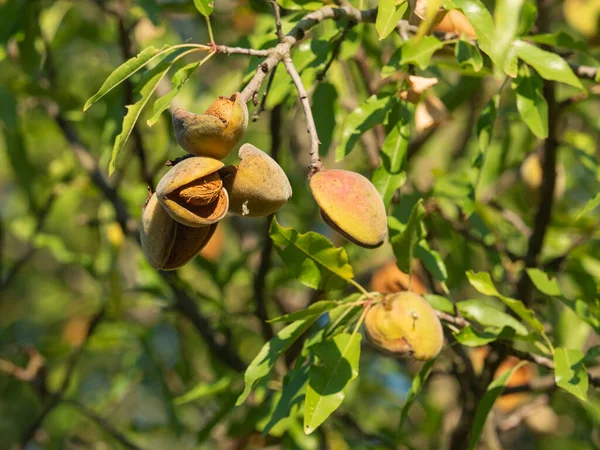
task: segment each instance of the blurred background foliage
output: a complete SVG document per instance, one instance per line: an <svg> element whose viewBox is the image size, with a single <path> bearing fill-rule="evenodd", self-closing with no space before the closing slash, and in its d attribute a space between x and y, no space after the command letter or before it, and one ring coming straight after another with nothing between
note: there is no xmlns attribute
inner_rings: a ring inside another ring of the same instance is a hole
<svg viewBox="0 0 600 450"><path fill-rule="evenodd" d="M233 408L243 384L243 374L225 363L180 309L173 283L190 295L218 342L227 342L247 365L265 343L260 318L256 316L256 276L267 235L266 220L228 217L201 256L179 271L170 285L145 262L136 241L123 235L110 200L96 185L72 149L79 144L67 135L61 121L68 122L104 174L138 75L117 88L84 114L81 107L117 66L149 45L209 42L206 24L189 0L0 0L0 243L2 275L0 290L0 449L171 448L394 448L400 411L419 363L393 360L363 344L361 375L348 391L345 402L319 432L305 437L298 421L281 422L266 439L259 436L274 405L268 393L281 387L281 377L260 385L250 405ZM466 270L489 271L502 292L514 284L514 265L526 254L538 198L523 183L519 169L526 156L541 145L518 115L513 90L503 89L494 133L481 173L478 195L486 200L467 205L473 158L480 152L474 127L487 101L500 90L501 81L458 65L452 52L441 51L427 70L418 73L440 80L431 92L441 99L448 113L429 127L413 122L404 187L392 202L391 214L404 224L417 198L432 199L437 207L426 215L427 236L447 267L446 284L453 300L484 299L467 283ZM597 210L579 215L600 186L600 104L592 98L566 105L557 157L565 175L565 194L556 201L541 260L547 272L558 277L565 298L585 300L593 317L599 313L600 248ZM328 20L312 31L292 55L311 93L325 164L370 174L374 171L373 151L383 130L371 129L341 164L334 161L348 115L372 93L396 87L382 83L378 74L398 44L399 35L379 42L374 26L361 24L349 30L323 80L318 80L330 57L341 27ZM301 232L318 231L346 248L359 282L368 287L373 274L395 257L390 244L368 251L346 242L323 224L306 182L308 138L295 90L283 68L278 67L260 119L251 123L243 139L270 153L275 133L280 139L278 158L292 185L294 197L278 214L278 222ZM594 391L584 403L563 391L551 389L547 400L555 414L538 428L524 420L500 433L506 449L591 449L600 447L600 399ZM150 179L154 184L165 171L164 161L183 155L174 139L168 110L149 128L150 107L143 114L109 181L133 219L138 221ZM452 357L446 349L425 390L411 409L403 431L405 448L444 448L460 415L460 390ZM270 3L259 0L217 0L211 19L217 44L267 49L277 43ZM239 91L260 62L256 57L216 55L197 71L173 102L191 111L203 112L217 96ZM552 31L567 31L585 50L574 55L575 63L597 66L600 16L597 1L566 0L555 5ZM340 298L344 293L307 290L274 255L264 282L269 317L300 309L320 298ZM545 320L554 345L585 351L599 342L589 325L559 301L536 293L534 308ZM306 13L290 0L282 22L285 33ZM556 88L559 102L578 94L576 89L562 84ZM424 292L434 291L437 283L423 274ZM497 407L496 415L509 415L515 406ZM161 95L171 89L169 79L159 85ZM236 163L233 152L226 163Z"/></svg>

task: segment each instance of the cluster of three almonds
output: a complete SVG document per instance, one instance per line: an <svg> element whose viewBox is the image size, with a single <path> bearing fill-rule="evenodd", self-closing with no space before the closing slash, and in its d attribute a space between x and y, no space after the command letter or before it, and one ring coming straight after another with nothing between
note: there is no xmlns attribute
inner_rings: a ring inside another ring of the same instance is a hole
<svg viewBox="0 0 600 450"><path fill-rule="evenodd" d="M219 97L203 115L196 115L180 109L174 112L173 122L178 143L193 156L183 160L171 168L160 181L155 192L145 204L142 213L141 242L143 251L152 268L163 270L174 270L184 265L197 255L211 238L220 220L229 212L243 216L260 217L268 215L278 210L288 201L292 194L290 183L281 167L269 156L251 144L243 144L239 151L240 164L233 166L226 166L219 160L227 156L243 135L248 123L246 105L239 100L239 93L229 98Z"/></svg>

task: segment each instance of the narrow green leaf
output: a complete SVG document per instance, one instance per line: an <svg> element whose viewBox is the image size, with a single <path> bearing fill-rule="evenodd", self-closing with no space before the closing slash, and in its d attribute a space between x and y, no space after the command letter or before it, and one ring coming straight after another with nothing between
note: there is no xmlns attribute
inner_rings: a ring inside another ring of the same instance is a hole
<svg viewBox="0 0 600 450"><path fill-rule="evenodd" d="M494 49L495 53L495 63L497 69L503 70L506 58L518 32L520 15L525 0L498 0L495 4L494 15L496 35Z"/></svg>
<svg viewBox="0 0 600 450"><path fill-rule="evenodd" d="M596 194L593 198L589 200L581 211L577 216L576 220L578 220L582 217L586 216L587 215L596 208L600 205L600 193Z"/></svg>
<svg viewBox="0 0 600 450"><path fill-rule="evenodd" d="M300 404L305 395L307 380L308 382L310 364L306 364L298 368L290 370L285 376L283 380L283 385L281 395L269 420L262 432L263 437L281 421L289 417L293 407Z"/></svg>
<svg viewBox="0 0 600 450"><path fill-rule="evenodd" d="M336 248L326 237L314 232L310 232L302 234L290 228L286 228L279 225L275 218L270 225L270 236L276 247L277 252L286 265L301 282L314 289L340 289L346 286L346 282L354 277L352 266L348 262L348 257L344 248Z"/></svg>
<svg viewBox="0 0 600 450"><path fill-rule="evenodd" d="M455 44L455 56L457 61L461 67L465 68L472 67L474 72L479 72L483 67L483 58L481 54L477 48L462 38Z"/></svg>
<svg viewBox="0 0 600 450"><path fill-rule="evenodd" d="M496 33L494 23L491 15L483 3L478 0L445 0L444 3L447 9L459 9L464 13L473 27L478 37L478 45L495 63L495 43Z"/></svg>
<svg viewBox="0 0 600 450"><path fill-rule="evenodd" d="M400 70L408 64L416 64L421 70L425 70L429 66L433 54L444 46L443 42L432 36L425 36L419 40L413 39L404 42L392 55L388 63L382 68L382 75L386 77Z"/></svg>
<svg viewBox="0 0 600 450"><path fill-rule="evenodd" d="M194 0L194 4L196 8L203 16L208 17L212 14L214 7L214 0Z"/></svg>
<svg viewBox="0 0 600 450"><path fill-rule="evenodd" d="M276 362L277 358L291 346L315 321L317 317L314 317L303 320L297 321L283 328L279 333L263 346L260 351L247 368L244 376L245 384L244 390L237 399L236 405L241 405L245 401L256 384L262 379L270 374Z"/></svg>
<svg viewBox="0 0 600 450"><path fill-rule="evenodd" d="M545 335L543 324L535 317L535 313L530 309L527 308L521 301L504 296L498 292L493 283L488 272L482 272L476 273L472 271L467 271L466 274L471 285L479 292L485 295L497 297L507 306L512 310L523 320L542 335Z"/></svg>
<svg viewBox="0 0 600 450"><path fill-rule="evenodd" d="M320 426L341 404L345 397L345 391L350 383L358 376L358 370L360 351L361 334L341 333L313 347L314 354L318 357L318 362L311 365L309 376L309 382L306 392L304 412L304 430L306 434L310 434Z"/></svg>
<svg viewBox="0 0 600 450"><path fill-rule="evenodd" d="M479 347L498 340L509 340L514 339L515 335L514 329L507 327L499 329L497 328L487 327L482 330L477 330L471 326L467 326L459 331L460 332L454 334L455 339L462 345L470 347Z"/></svg>
<svg viewBox="0 0 600 450"><path fill-rule="evenodd" d="M188 392L174 399L174 405L181 405L218 394L227 391L231 389L232 378L227 376L218 379L212 383L200 383Z"/></svg>
<svg viewBox="0 0 600 450"><path fill-rule="evenodd" d="M414 256L420 260L427 271L437 280L443 282L447 279L448 275L447 269L441 255L436 251L430 248L426 240L422 239L416 246L414 252Z"/></svg>
<svg viewBox="0 0 600 450"><path fill-rule="evenodd" d="M406 174L404 168L410 136L410 126L412 114L407 105L395 99L393 107L389 115L387 135L382 148L381 155L381 166L375 170L371 180L382 197L385 205L389 206L396 190L400 188L404 183L406 179Z"/></svg>
<svg viewBox="0 0 600 450"><path fill-rule="evenodd" d="M486 392L480 402L475 415L469 443L469 450L475 449L479 441L488 415L495 402L502 393L505 387L512 376L520 367L527 363L526 361L522 361L509 370L510 371L505 372L489 384Z"/></svg>
<svg viewBox="0 0 600 450"><path fill-rule="evenodd" d="M392 247L396 258L396 263L399 269L406 273L410 273L415 247L423 236L422 225L422 220L425 214L425 210L423 206L423 200L419 199L413 207L406 227L402 233L394 236L391 240Z"/></svg>
<svg viewBox="0 0 600 450"><path fill-rule="evenodd" d="M521 66L518 71L518 76L512 86L516 93L517 108L521 117L525 123L535 135L541 139L545 139L548 135L548 106L542 92L542 81L536 73L532 73L526 66Z"/></svg>
<svg viewBox="0 0 600 450"><path fill-rule="evenodd" d="M534 45L521 40L516 40L513 44L516 50L518 57L531 66L538 72L541 77L548 80L552 80L564 83L580 89L585 90L583 86L566 61L559 55L540 49Z"/></svg>
<svg viewBox="0 0 600 450"><path fill-rule="evenodd" d="M457 307L460 312L467 320L476 322L484 326L498 328L509 327L515 330L517 334L525 336L529 334L527 328L521 323L513 317L506 313L488 304L478 300L466 300L457 303Z"/></svg>
<svg viewBox="0 0 600 450"><path fill-rule="evenodd" d="M153 113L152 117L147 120L147 125L150 127L154 125L159 119L163 111L169 108L171 101L178 95L185 84L200 65L201 61L188 64L176 71L172 78L171 83L172 87L171 91L157 99L154 104Z"/></svg>
<svg viewBox="0 0 600 450"><path fill-rule="evenodd" d="M89 99L88 99L83 108L83 111L85 111L101 98L121 83L134 74L159 55L164 53L170 48L167 44L160 49L151 46L143 50L139 54L125 62L112 72L97 92Z"/></svg>
<svg viewBox="0 0 600 450"><path fill-rule="evenodd" d="M577 40L570 35L562 31L553 33L539 34L529 36L525 36L525 39L532 42L563 48L582 51L587 51L587 47L584 41Z"/></svg>
<svg viewBox="0 0 600 450"><path fill-rule="evenodd" d="M413 377L411 387L407 394L406 400L402 408L398 430L398 436L402 431L402 429L408 415L409 409L421 391L432 370L435 360L435 359L426 362L421 369L418 374Z"/></svg>
<svg viewBox="0 0 600 450"><path fill-rule="evenodd" d="M497 114L497 107L499 100L499 95L496 94L487 102L480 115L477 122L477 132L480 155L483 155L489 146L492 140L493 130ZM477 167L481 167L482 160L478 163L473 165Z"/></svg>
<svg viewBox="0 0 600 450"><path fill-rule="evenodd" d="M531 280L538 290L543 293L550 296L560 296L562 295L558 281L554 278L550 278L548 274L539 269L535 268L530 268L525 270L526 271Z"/></svg>
<svg viewBox="0 0 600 450"><path fill-rule="evenodd" d="M327 82L323 82L318 84L312 99L313 105L319 105L313 109L313 113L318 136L321 143L320 148L320 152L322 156L326 156L331 146L336 125L336 112L338 101L338 95L336 87L332 84Z"/></svg>
<svg viewBox="0 0 600 450"><path fill-rule="evenodd" d="M395 28L406 11L409 3L406 1L398 2L398 0L379 0L378 4L378 8L375 27L378 33L379 40L385 39Z"/></svg>
<svg viewBox="0 0 600 450"><path fill-rule="evenodd" d="M313 11L318 9L324 6L323 0L277 0L277 3L286 9L291 10L302 10Z"/></svg>
<svg viewBox="0 0 600 450"><path fill-rule="evenodd" d="M347 117L344 122L341 141L336 150L336 161L341 161L352 151L363 133L376 125L383 123L392 105L389 94L377 96L371 96L360 105L351 113Z"/></svg>
<svg viewBox="0 0 600 450"><path fill-rule="evenodd" d="M320 317L324 313L344 303L342 301L332 300L323 300L314 303L308 307L302 310L280 316L269 320L270 323L281 322L288 322L315 317L316 318Z"/></svg>
<svg viewBox="0 0 600 450"><path fill-rule="evenodd" d="M127 112L123 120L120 134L116 137L109 164L109 177L114 172L116 165L116 159L128 140L139 117L144 107L150 100L159 83L169 70L173 63L173 59L171 55L147 72L135 89L141 97L136 103L127 106Z"/></svg>
<svg viewBox="0 0 600 450"><path fill-rule="evenodd" d="M584 363L585 355L580 350L570 349L560 347L555 349L554 355L555 375L555 380L557 385L581 400L586 401L589 384L588 375Z"/></svg>
<svg viewBox="0 0 600 450"><path fill-rule="evenodd" d="M427 294L423 296L426 301L435 309L449 314L454 314L454 306L452 302L445 297L431 294Z"/></svg>

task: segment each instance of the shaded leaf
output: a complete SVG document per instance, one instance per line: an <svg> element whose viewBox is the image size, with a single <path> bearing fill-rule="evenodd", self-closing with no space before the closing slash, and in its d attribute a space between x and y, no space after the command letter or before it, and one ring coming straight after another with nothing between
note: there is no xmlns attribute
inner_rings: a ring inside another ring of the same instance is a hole
<svg viewBox="0 0 600 450"><path fill-rule="evenodd" d="M331 83L323 82L318 84L312 99L313 105L318 105L318 107L313 107L313 113L318 136L321 143L320 148L320 152L322 156L326 156L331 145L336 124L336 113L338 98L337 89Z"/></svg>
<svg viewBox="0 0 600 450"><path fill-rule="evenodd" d="M487 102L480 115L477 121L477 131L479 150L479 155L483 155L491 143L494 125L497 114L497 108L499 100L499 95L496 94ZM481 167L483 161L479 158L475 158L473 166Z"/></svg>
<svg viewBox="0 0 600 450"><path fill-rule="evenodd" d="M482 69L483 65L483 58L481 54L477 48L465 40L461 38L455 45L455 56L457 61L461 67L472 67L474 72L478 72Z"/></svg>
<svg viewBox="0 0 600 450"><path fill-rule="evenodd" d="M535 43L548 45L563 48L582 51L587 51L586 45L583 41L577 40L570 35L562 31L552 33L538 34L524 37L529 41L535 42Z"/></svg>
<svg viewBox="0 0 600 450"><path fill-rule="evenodd" d="M326 237L314 232L310 232L302 234L290 228L286 228L279 225L275 218L270 225L270 236L276 247L277 252L287 266L301 282L314 289L337 289L345 287L347 281L354 277L352 266L348 262L347 252L342 248L336 248Z"/></svg>
<svg viewBox="0 0 600 450"><path fill-rule="evenodd" d="M283 328L279 333L263 346L260 351L247 368L244 376L245 384L244 390L237 399L236 405L241 405L245 401L256 384L262 379L270 374L279 356L289 348L315 321L317 317L313 317L308 319L297 321Z"/></svg>
<svg viewBox="0 0 600 450"><path fill-rule="evenodd" d="M509 370L505 372L490 383L476 411L470 438L469 445L470 450L475 449L479 441L488 415L495 402L501 394L510 379L515 372L527 362L525 361L521 361Z"/></svg>
<svg viewBox="0 0 600 450"><path fill-rule="evenodd" d="M600 193L596 194L593 198L589 200L581 211L577 216L576 220L578 220L582 217L586 216L587 215L596 208L600 205Z"/></svg>
<svg viewBox="0 0 600 450"><path fill-rule="evenodd" d="M521 40L516 40L513 44L516 50L518 57L534 68L543 79L558 81L575 87L584 90L583 86L566 61L559 55L541 49L533 45Z"/></svg>
<svg viewBox="0 0 600 450"><path fill-rule="evenodd" d="M280 316L269 320L270 323L281 322L288 322L315 317L316 318L342 304L342 301L330 300L323 300L314 303L302 310Z"/></svg>
<svg viewBox="0 0 600 450"><path fill-rule="evenodd" d="M396 263L399 269L406 273L410 273L415 247L423 236L422 220L425 214L425 210L423 206L423 200L419 199L413 207L406 227L401 234L397 234L390 240L396 259Z"/></svg>
<svg viewBox="0 0 600 450"><path fill-rule="evenodd" d="M448 276L447 268L441 256L437 251L430 248L426 240L421 240L416 246L414 252L414 256L420 260L427 271L437 280L442 282L446 280Z"/></svg>
<svg viewBox="0 0 600 450"><path fill-rule="evenodd" d="M433 54L444 46L442 42L433 36L426 36L419 40L413 39L404 42L392 55L388 63L383 67L382 72L383 77L388 76L402 69L402 67L408 64L416 64L421 70L425 70L429 65Z"/></svg>
<svg viewBox="0 0 600 450"><path fill-rule="evenodd" d="M204 382L199 384L186 393L174 399L174 405L180 405L208 397L228 391L231 389L232 378L227 376L217 379L214 383L208 383Z"/></svg>
<svg viewBox="0 0 600 450"><path fill-rule="evenodd" d="M496 34L494 42L495 60L496 68L503 70L505 61L509 53L509 50L513 43L517 34L519 26L519 21L524 0L498 0L495 4L494 14L495 28Z"/></svg>
<svg viewBox="0 0 600 450"><path fill-rule="evenodd" d="M400 421L398 427L398 434L400 434L409 412L410 407L421 391L432 370L435 360L435 359L426 362L418 373L413 377L411 386L407 394L406 399L401 412Z"/></svg>
<svg viewBox="0 0 600 450"><path fill-rule="evenodd" d="M526 66L521 66L518 71L518 76L513 85L516 95L517 108L522 119L532 132L539 138L544 139L548 136L548 106L542 92L542 81L536 73L532 73Z"/></svg>
<svg viewBox="0 0 600 450"><path fill-rule="evenodd" d="M587 401L587 392L589 383L588 376L584 363L584 355L580 350L568 349L561 347L557 347L554 353L555 377L556 384L560 387L583 401Z"/></svg>
<svg viewBox="0 0 600 450"><path fill-rule="evenodd" d="M313 352L318 358L318 362L311 365L309 376L309 382L306 392L304 412L304 430L306 434L310 434L320 426L341 404L345 397L345 391L351 381L357 377L360 351L361 334L341 333L313 347Z"/></svg>

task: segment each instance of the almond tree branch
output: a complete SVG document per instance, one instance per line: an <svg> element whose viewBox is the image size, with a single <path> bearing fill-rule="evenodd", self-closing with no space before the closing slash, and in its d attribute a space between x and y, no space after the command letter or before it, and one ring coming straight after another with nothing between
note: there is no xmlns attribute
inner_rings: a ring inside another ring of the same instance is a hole
<svg viewBox="0 0 600 450"><path fill-rule="evenodd" d="M290 76L295 86L306 117L307 131L310 138L310 156L309 175L323 170L323 165L320 160L319 153L319 147L320 143L317 132L315 123L307 93L304 87L300 76L295 67L291 58L287 55L283 60L284 65Z"/></svg>

